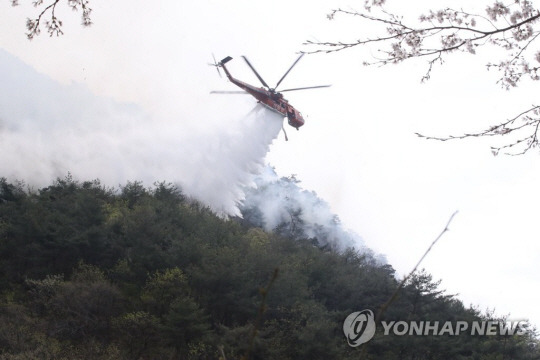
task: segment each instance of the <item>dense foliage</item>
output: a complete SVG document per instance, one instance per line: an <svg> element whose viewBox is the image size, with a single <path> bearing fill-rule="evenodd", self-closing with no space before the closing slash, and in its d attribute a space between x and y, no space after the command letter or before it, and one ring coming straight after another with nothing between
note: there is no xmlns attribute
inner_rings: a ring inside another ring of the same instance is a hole
<svg viewBox="0 0 540 360"><path fill-rule="evenodd" d="M136 182L129 183L118 190L107 189L97 181L79 183L68 176L43 189L31 191L22 184L0 180L0 359L242 359L357 359L364 351L371 359L539 359L538 342L532 332L519 336L472 337L468 336L384 336L381 331L362 349L349 347L342 333L343 320L349 313L363 309L377 309L387 301L398 285L392 267L378 262L371 255L351 249L343 252L317 246L318 240L266 232L238 219L222 219L200 204L187 198L172 184L160 183L149 189ZM453 296L445 295L427 273L419 273L411 279L384 315L386 319L472 320L487 317L475 309L467 308Z"/></svg>

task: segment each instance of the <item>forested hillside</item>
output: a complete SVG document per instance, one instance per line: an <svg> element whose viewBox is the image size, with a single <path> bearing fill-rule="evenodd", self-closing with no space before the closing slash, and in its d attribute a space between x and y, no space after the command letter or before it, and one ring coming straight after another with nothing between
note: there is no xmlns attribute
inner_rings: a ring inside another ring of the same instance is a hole
<svg viewBox="0 0 540 360"><path fill-rule="evenodd" d="M371 359L539 359L538 341L532 331L520 336L385 336L380 329L364 349L349 347L342 331L343 321L351 312L366 309L378 310L399 286L392 267L377 260L371 253L320 245L329 242L297 230L298 215L285 218L271 233L253 225L260 216L252 207L244 207L243 219L222 219L171 184L161 183L147 189L135 181L116 189L108 189L96 181L78 182L67 176L45 188L30 190L22 183L0 182L0 359L278 359L358 359L364 350ZM491 316L465 306L454 296L445 294L428 273L420 272L411 278L384 315L385 320L478 320ZM321 228L315 234L320 237L331 233Z"/></svg>

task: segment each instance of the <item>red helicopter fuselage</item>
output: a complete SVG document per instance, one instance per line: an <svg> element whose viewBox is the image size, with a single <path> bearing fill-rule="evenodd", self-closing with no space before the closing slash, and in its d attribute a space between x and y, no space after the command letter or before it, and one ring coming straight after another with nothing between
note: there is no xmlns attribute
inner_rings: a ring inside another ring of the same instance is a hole
<svg viewBox="0 0 540 360"><path fill-rule="evenodd" d="M297 129L304 125L305 122L301 113L297 110L285 99L281 93L274 91L256 87L237 79L232 76L224 64L233 59L231 57L227 57L218 64L219 67L223 68L228 79L234 84L253 96L260 103L275 112L287 117L289 125Z"/></svg>

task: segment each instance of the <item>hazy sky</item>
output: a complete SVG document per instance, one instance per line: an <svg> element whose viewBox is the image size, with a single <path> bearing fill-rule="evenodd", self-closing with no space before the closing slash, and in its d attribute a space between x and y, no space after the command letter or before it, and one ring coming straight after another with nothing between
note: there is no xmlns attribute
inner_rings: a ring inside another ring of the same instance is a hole
<svg viewBox="0 0 540 360"><path fill-rule="evenodd" d="M428 84L419 84L427 66L422 61L382 68L361 66L372 51L359 49L328 55L305 56L283 83L283 88L332 83L332 88L286 94L289 101L303 113L307 124L298 131L288 127L289 142L279 136L265 159L282 175L296 174L306 188L328 201L345 225L361 235L370 248L385 255L401 275L409 271L456 210L460 210L450 228L422 265L451 293L460 293L461 300L517 318L527 317L540 325L540 310L536 304L540 294L540 246L538 236L540 154L534 153L519 157L492 156L488 147L494 139L438 143L417 138L415 131L431 135L458 134L502 122L535 102L533 83L508 92L496 86L497 73L486 71L485 65L495 54L453 55L443 67L436 68ZM240 79L256 84L256 80L239 56L246 55L269 84L275 83L295 59L304 39L354 39L371 31L350 19L326 20L326 14L334 7L355 6L349 1L201 1L193 2L166 0L151 3L140 0L119 0L107 3L92 1L94 26L81 29L79 15L67 10L58 14L64 21L65 36L50 39L46 33L29 42L25 36L25 19L37 12L30 6L11 7L8 1L0 2L0 47L63 85L73 83L97 95L132 104L146 113L132 126L123 118L122 127L157 153L146 160L152 163L176 158L170 154L212 148L221 132L238 132L238 122L228 127L227 121L243 118L255 105L249 97L209 95L209 90L237 90L208 65L214 52L218 59L231 55L230 69ZM408 10L461 5L454 1L407 1ZM118 144L129 148L120 131L113 131L106 150ZM18 95L17 100L36 105L36 96ZM400 11L401 2L388 0L389 8ZM249 142L246 136L232 137L236 141ZM174 169L163 173L175 177Z"/></svg>

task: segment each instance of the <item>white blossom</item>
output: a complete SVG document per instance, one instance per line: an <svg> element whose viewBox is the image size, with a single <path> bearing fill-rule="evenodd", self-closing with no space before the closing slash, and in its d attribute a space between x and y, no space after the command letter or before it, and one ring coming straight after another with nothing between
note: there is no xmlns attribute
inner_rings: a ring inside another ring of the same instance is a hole
<svg viewBox="0 0 540 360"><path fill-rule="evenodd" d="M493 6L494 7L488 7L487 6L486 11L488 15L492 20L496 21L499 16L503 16L508 14L510 12L509 8L499 1L496 1Z"/></svg>
<svg viewBox="0 0 540 360"><path fill-rule="evenodd" d="M476 54L476 51L472 42L470 39L467 39L465 42L466 49L469 53L474 54Z"/></svg>
<svg viewBox="0 0 540 360"><path fill-rule="evenodd" d="M533 30L532 25L528 24L525 26L521 26L513 30L512 34L514 38L518 41L522 41L527 39L531 37L533 34Z"/></svg>

